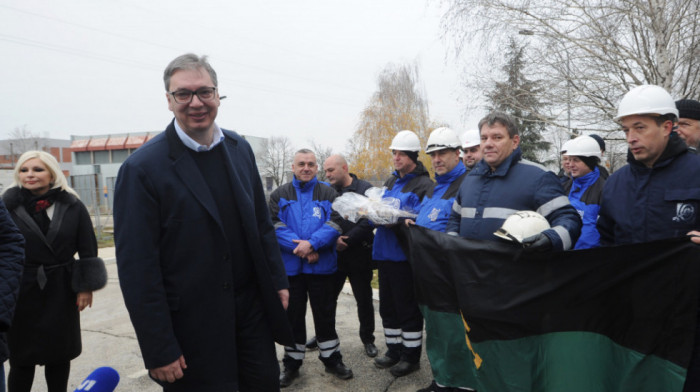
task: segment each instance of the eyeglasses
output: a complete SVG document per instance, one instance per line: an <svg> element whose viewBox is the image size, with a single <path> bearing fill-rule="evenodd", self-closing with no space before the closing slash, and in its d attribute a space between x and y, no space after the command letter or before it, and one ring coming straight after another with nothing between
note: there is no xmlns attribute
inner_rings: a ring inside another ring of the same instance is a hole
<svg viewBox="0 0 700 392"><path fill-rule="evenodd" d="M202 101L209 101L215 98L216 87L202 87L195 91L192 91L185 89L178 90L173 92L168 92L174 99L176 103L181 104L189 104L193 99L195 94Z"/></svg>

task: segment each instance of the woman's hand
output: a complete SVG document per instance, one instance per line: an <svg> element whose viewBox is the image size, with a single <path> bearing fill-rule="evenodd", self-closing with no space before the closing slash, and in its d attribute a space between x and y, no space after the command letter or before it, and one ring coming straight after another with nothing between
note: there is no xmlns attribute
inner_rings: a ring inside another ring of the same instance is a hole
<svg viewBox="0 0 700 392"><path fill-rule="evenodd" d="M77 304L79 311L83 310L87 307L91 307L92 305L93 296L92 292L80 292L77 296Z"/></svg>

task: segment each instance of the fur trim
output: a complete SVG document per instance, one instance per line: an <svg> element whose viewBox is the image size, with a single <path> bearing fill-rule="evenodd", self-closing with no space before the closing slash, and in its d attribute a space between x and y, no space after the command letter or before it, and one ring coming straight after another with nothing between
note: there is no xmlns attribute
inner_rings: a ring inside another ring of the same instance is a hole
<svg viewBox="0 0 700 392"><path fill-rule="evenodd" d="M15 186L14 187L8 188L2 195L3 200L5 203L8 210L11 211L18 207L22 202L21 188ZM73 195L64 190L58 194L55 201L70 205L75 203L78 199Z"/></svg>
<svg viewBox="0 0 700 392"><path fill-rule="evenodd" d="M93 257L89 258L84 258L79 260L74 264L72 276L72 287L75 292L85 292L98 290L106 286L107 280L107 271L103 260L98 257Z"/></svg>

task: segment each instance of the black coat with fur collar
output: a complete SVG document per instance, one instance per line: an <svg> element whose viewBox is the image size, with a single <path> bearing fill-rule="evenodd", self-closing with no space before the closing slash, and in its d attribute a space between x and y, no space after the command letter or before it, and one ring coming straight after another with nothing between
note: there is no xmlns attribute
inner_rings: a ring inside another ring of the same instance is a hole
<svg viewBox="0 0 700 392"><path fill-rule="evenodd" d="M97 245L90 216L85 206L73 195L65 191L60 192L56 199L49 229L45 236L24 208L20 189L16 187L7 190L3 198L12 217L25 238L25 266L13 323L8 333L11 364L22 365L42 364L69 360L78 356L81 351L80 322L76 301L77 294L72 285L73 270L78 267L78 263L97 259ZM40 289L37 278L41 266L47 278L44 288ZM75 252L79 254L80 262L74 259Z"/></svg>

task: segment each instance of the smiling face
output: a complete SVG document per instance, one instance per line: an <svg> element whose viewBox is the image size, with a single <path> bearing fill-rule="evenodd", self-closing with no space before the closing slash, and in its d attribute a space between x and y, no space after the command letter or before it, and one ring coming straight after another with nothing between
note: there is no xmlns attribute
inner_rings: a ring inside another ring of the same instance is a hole
<svg viewBox="0 0 700 392"><path fill-rule="evenodd" d="M570 172L573 178L578 178L584 176L592 171L578 156L570 156L568 162L568 167Z"/></svg>
<svg viewBox="0 0 700 392"><path fill-rule="evenodd" d="M294 158L292 165L292 170L294 174L298 181L304 182L308 182L315 178L317 174L318 168L315 155L312 153L297 153Z"/></svg>
<svg viewBox="0 0 700 392"><path fill-rule="evenodd" d="M38 158L33 158L26 161L20 166L19 173L19 179L21 187L25 188L35 195L41 195L47 192L50 188L53 181L53 177L50 171L44 163Z"/></svg>
<svg viewBox="0 0 700 392"><path fill-rule="evenodd" d="M562 155L562 158L561 163L563 171L567 174L571 173L570 164L570 156L568 155Z"/></svg>
<svg viewBox="0 0 700 392"><path fill-rule="evenodd" d="M647 115L632 115L624 117L620 120L623 132L625 133L629 148L635 159L646 166L650 168L661 155L666 147L673 124L670 120L665 121L659 126L654 118Z"/></svg>
<svg viewBox="0 0 700 392"><path fill-rule="evenodd" d="M214 97L210 100L202 100L195 94L190 103L177 103L171 94L166 93L168 101L169 109L174 113L176 120L185 133L200 144L208 145L211 144L213 137L213 126L217 115L220 102L218 91L215 91ZM175 92L181 90L188 90L193 92L204 87L215 87L209 74L204 68L199 68L195 69L182 69L177 71L171 76L170 83L170 92Z"/></svg>
<svg viewBox="0 0 700 392"><path fill-rule="evenodd" d="M481 148L484 160L493 171L506 160L517 147L519 143L519 135L510 136L505 126L497 122L492 125L484 124L480 130L481 144Z"/></svg>
<svg viewBox="0 0 700 392"><path fill-rule="evenodd" d="M466 167L470 169L474 167L478 161L480 161L482 157L481 149L481 145L474 146L462 149L463 157L463 161Z"/></svg>
<svg viewBox="0 0 700 392"><path fill-rule="evenodd" d="M700 147L700 121L698 120L687 118L679 118L677 130L678 135L685 141L687 145L696 148Z"/></svg>

